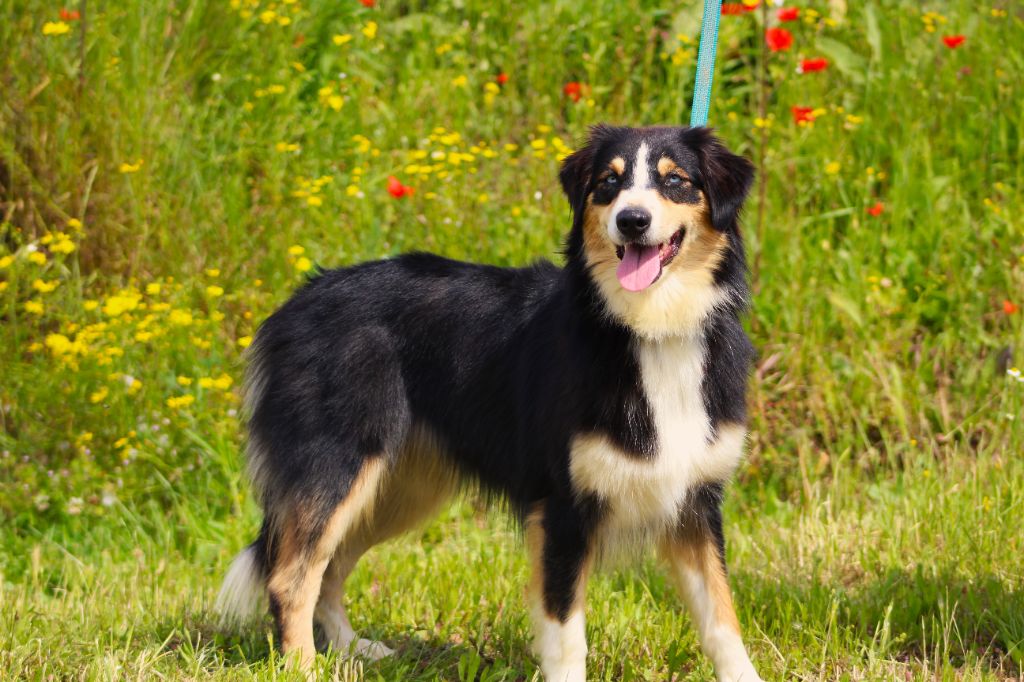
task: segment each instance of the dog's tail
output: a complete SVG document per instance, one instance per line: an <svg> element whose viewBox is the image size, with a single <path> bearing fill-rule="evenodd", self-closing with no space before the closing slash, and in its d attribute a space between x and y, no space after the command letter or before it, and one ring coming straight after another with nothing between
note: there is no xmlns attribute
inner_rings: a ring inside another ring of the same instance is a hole
<svg viewBox="0 0 1024 682"><path fill-rule="evenodd" d="M266 569L261 538L239 553L232 562L216 600L215 609L221 626L226 628L237 627L253 620L265 610L266 582Z"/></svg>

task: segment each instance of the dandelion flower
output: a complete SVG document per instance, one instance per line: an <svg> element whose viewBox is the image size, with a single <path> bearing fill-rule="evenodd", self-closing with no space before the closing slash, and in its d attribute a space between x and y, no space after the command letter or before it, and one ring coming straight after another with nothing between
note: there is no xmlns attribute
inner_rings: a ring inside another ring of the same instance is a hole
<svg viewBox="0 0 1024 682"><path fill-rule="evenodd" d="M43 24L42 31L43 35L48 36L60 36L69 33L71 29L67 23L63 21L58 21L56 22L47 22Z"/></svg>

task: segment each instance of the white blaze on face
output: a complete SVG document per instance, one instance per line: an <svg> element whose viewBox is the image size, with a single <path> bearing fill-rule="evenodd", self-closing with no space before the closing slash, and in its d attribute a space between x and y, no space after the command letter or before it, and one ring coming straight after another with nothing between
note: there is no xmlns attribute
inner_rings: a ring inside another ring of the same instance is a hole
<svg viewBox="0 0 1024 682"><path fill-rule="evenodd" d="M632 207L646 209L652 216L650 234L655 237L660 234L662 206L657 190L654 189L655 179L652 175L649 156L650 156L649 146L645 142L640 144L632 165L632 185L621 190L608 214L607 232L612 242L620 246L625 244L627 240L619 231L617 225L618 214L624 209Z"/></svg>

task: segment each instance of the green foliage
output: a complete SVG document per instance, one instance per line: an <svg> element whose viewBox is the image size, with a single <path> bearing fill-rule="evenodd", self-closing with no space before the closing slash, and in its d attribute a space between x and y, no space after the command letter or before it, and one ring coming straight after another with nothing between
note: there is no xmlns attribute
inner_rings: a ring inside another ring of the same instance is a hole
<svg viewBox="0 0 1024 682"><path fill-rule="evenodd" d="M287 678L263 630L227 635L211 626L207 606L232 552L252 536L258 517L241 474L239 407L240 352L259 323L318 264L332 267L418 248L504 266L557 257L569 213L556 184L557 163L595 122L674 124L687 120L701 3L668 10L651 2L402 2L367 8L356 0L79 3L77 20L38 0L0 2L0 418L0 670L16 677ZM761 183L748 204L745 227L756 297L748 325L760 353L753 381L750 453L729 507L733 576L743 624L767 679L1001 679L1020 675L1024 646L1020 565L1024 385L1009 372L1024 348L1022 202L1024 20L1013 3L878 1L801 3L799 20L780 24L774 7L724 17L710 120L727 144L758 162ZM357 570L350 593L357 628L400 645L396 660L365 666L331 655L321 663L337 679L521 679L534 673L521 594L527 571L507 522L463 504L429 527L421 539L382 548ZM646 563L640 573L598 577L590 598L591 671L595 679L706 679L711 673L659 572ZM761 37L769 25L792 31L793 48L769 53ZM827 57L825 71L796 73L802 58ZM399 199L387 192L389 175L415 191ZM809 123L797 124L792 107L808 107ZM954 50L942 38L958 33L967 40Z"/></svg>

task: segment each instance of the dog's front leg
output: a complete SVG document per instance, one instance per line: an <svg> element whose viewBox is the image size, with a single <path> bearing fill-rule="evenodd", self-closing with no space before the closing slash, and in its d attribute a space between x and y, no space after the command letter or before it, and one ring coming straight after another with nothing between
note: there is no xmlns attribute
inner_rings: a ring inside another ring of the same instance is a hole
<svg viewBox="0 0 1024 682"><path fill-rule="evenodd" d="M703 650L713 663L716 675L720 682L761 682L744 646L726 575L720 506L720 489L706 489L697 494L692 507L684 515L677 527L668 532L661 545L662 554L669 564L671 575L688 607Z"/></svg>
<svg viewBox="0 0 1024 682"><path fill-rule="evenodd" d="M586 678L585 587L591 556L590 537L592 528L587 512L566 501L546 500L536 506L526 520L526 538L532 566L532 577L528 595L535 636L534 647L546 682L584 682Z"/></svg>

